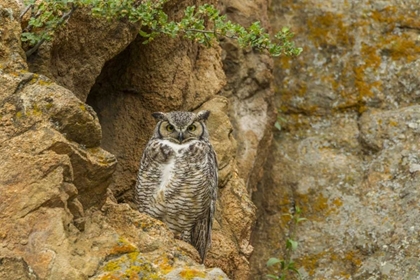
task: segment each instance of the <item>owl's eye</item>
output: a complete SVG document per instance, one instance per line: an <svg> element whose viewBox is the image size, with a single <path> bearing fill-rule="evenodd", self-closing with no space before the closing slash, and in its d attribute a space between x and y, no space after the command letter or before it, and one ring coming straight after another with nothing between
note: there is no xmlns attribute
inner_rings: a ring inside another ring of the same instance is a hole
<svg viewBox="0 0 420 280"><path fill-rule="evenodd" d="M166 129L168 132L172 132L174 130L174 126L170 124L169 123L166 127Z"/></svg>
<svg viewBox="0 0 420 280"><path fill-rule="evenodd" d="M195 131L196 130L196 126L195 125L191 125L188 127L188 131L191 132Z"/></svg>

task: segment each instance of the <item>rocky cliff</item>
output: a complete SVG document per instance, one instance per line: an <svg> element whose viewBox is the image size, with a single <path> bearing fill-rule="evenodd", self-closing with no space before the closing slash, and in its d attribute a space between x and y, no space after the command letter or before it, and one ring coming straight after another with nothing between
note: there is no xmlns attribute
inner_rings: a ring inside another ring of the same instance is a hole
<svg viewBox="0 0 420 280"><path fill-rule="evenodd" d="M180 39L160 38L145 46L137 35L138 26L120 21L112 22L90 17L85 9L78 9L50 42L43 44L39 50L27 60L20 44L21 29L19 15L22 8L16 0L0 0L0 225L0 279L7 279L226 279L246 279L249 275L249 257L253 250L250 241L251 228L255 220L255 207L249 198L249 191L262 176L264 158L268 151L274 114L271 98L271 60L265 55L237 48L234 42L226 41L220 46L208 48ZM212 113L208 123L212 142L218 155L220 180L219 195L212 248L204 266L198 264L198 254L192 246L173 238L173 234L162 223L132 209L132 191L141 154L155 123L150 114L155 111L194 110L209 109ZM249 5L240 1L225 1L219 5L230 17L245 24L257 19L267 22L266 4L262 1ZM171 1L166 7L171 17L178 17L184 8L200 1Z"/></svg>
<svg viewBox="0 0 420 280"><path fill-rule="evenodd" d="M285 240L293 230L300 247L292 256L305 279L418 279L420 274L419 259L420 166L419 141L420 108L419 104L420 26L418 1L286 1L272 0L271 18L274 28L289 24L297 34L297 42L305 49L298 59L279 58L275 62L275 78L277 103L282 131L276 131L270 156L265 167L267 172L253 199L259 210L253 241L255 251L251 261L254 275L263 279L267 272L264 261L271 257L285 257ZM291 231L292 222L283 214L291 213L296 205L300 207L307 220Z"/></svg>

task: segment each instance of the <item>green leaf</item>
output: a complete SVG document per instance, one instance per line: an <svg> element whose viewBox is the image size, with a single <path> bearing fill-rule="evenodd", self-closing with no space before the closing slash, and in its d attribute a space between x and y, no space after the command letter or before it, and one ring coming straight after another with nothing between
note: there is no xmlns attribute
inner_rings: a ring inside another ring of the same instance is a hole
<svg viewBox="0 0 420 280"><path fill-rule="evenodd" d="M304 218L297 218L296 221L296 223L299 223L308 219Z"/></svg>
<svg viewBox="0 0 420 280"><path fill-rule="evenodd" d="M281 262L281 266L280 266L283 271L285 269L287 264L285 260L281 260L280 264Z"/></svg>
<svg viewBox="0 0 420 280"><path fill-rule="evenodd" d="M280 132L282 128L281 127L280 123L277 121L276 120L274 127L275 125L275 129L276 127Z"/></svg>
<svg viewBox="0 0 420 280"><path fill-rule="evenodd" d="M139 30L139 35L143 36L141 37L146 37L146 38L150 37L150 34L143 31L144 30Z"/></svg>
<svg viewBox="0 0 420 280"><path fill-rule="evenodd" d="M266 276L266 277L278 280L280 279L278 276L270 274L269 274L267 275Z"/></svg>
<svg viewBox="0 0 420 280"><path fill-rule="evenodd" d="M288 269L294 272L300 276L301 276L300 272L294 267L292 267Z"/></svg>
<svg viewBox="0 0 420 280"><path fill-rule="evenodd" d="M266 266L268 267L272 266L278 263L281 263L282 261L282 260L275 258L271 258L267 261Z"/></svg>
<svg viewBox="0 0 420 280"><path fill-rule="evenodd" d="M286 246L287 248L293 250L291 251L295 251L296 250L298 246L298 242L291 239L287 239L286 244Z"/></svg>

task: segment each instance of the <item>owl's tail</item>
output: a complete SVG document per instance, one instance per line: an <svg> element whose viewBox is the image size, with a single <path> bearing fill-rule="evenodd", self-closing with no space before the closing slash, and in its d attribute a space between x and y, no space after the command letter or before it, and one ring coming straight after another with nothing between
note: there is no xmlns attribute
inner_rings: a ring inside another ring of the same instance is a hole
<svg viewBox="0 0 420 280"><path fill-rule="evenodd" d="M197 222L192 230L191 235L191 243L197 250L201 258L201 263L204 263L207 251L208 251L211 245L211 235L214 209L209 209L208 214L202 219L197 221Z"/></svg>

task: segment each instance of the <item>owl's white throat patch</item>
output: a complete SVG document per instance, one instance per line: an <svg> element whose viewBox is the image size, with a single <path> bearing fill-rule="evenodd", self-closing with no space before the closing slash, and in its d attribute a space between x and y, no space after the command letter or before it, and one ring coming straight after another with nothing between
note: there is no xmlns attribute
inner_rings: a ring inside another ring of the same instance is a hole
<svg viewBox="0 0 420 280"><path fill-rule="evenodd" d="M198 140L195 140L189 141L185 143L181 144L177 144L168 140L161 140L160 143L168 146L173 149L176 153L177 155L181 149L189 147L189 146L198 142Z"/></svg>
<svg viewBox="0 0 420 280"><path fill-rule="evenodd" d="M161 170L162 173L161 180L158 191L157 192L158 197L164 198L165 189L171 180L174 172L174 168L176 160L180 153L180 150L188 147L193 144L197 142L197 140L190 141L184 144L177 144L167 140L162 140L160 143L168 146L175 152L175 156L171 157L167 163L162 165Z"/></svg>

